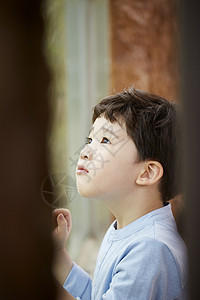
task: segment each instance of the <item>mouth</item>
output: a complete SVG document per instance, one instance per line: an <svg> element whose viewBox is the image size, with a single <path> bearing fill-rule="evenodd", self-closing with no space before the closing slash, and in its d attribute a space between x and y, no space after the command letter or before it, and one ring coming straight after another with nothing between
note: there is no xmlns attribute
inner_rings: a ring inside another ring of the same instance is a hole
<svg viewBox="0 0 200 300"><path fill-rule="evenodd" d="M79 174L88 174L89 172L87 168L85 167L83 166L85 165L78 165L77 168L76 173Z"/></svg>

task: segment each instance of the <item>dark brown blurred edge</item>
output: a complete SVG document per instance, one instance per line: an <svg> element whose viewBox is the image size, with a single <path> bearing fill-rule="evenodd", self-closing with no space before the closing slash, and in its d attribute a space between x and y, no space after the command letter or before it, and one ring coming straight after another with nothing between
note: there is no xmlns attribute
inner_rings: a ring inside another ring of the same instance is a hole
<svg viewBox="0 0 200 300"><path fill-rule="evenodd" d="M0 1L0 136L1 140L0 155L0 174L1 208L0 212L1 228L0 263L1 267L0 276L0 299L4 300L11 299L49 299L55 299L56 295L55 285L51 273L51 265L53 257L53 246L51 240L51 209L42 201L40 191L43 180L48 174L46 141L47 129L49 119L48 102L48 91L50 76L43 56L44 36L44 24L41 14L42 1L37 0L31 1Z"/></svg>
<svg viewBox="0 0 200 300"><path fill-rule="evenodd" d="M199 37L200 27L200 20L199 16L200 6L199 0L191 1L184 0L181 5L182 15L181 23L182 33L182 95L184 107L185 133L184 143L185 155L184 175L185 179L185 200L186 204L185 217L185 231L187 244L189 252L189 290L188 299L198 299L200 292L199 276L200 264L200 244L199 240L200 232L200 196L199 198L200 178L199 174L200 166L200 141L199 137L200 121L199 115L200 109L200 41Z"/></svg>

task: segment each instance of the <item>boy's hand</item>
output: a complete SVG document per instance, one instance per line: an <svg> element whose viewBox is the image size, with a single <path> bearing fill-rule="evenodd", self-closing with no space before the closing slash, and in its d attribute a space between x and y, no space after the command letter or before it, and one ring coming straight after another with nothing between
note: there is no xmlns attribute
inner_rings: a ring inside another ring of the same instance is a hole
<svg viewBox="0 0 200 300"><path fill-rule="evenodd" d="M64 209L60 208L62 209L55 209L53 212L53 220L55 225L55 229L53 231L53 239L55 243L56 251L63 250L70 234L72 226L72 220L70 211L68 209Z"/></svg>

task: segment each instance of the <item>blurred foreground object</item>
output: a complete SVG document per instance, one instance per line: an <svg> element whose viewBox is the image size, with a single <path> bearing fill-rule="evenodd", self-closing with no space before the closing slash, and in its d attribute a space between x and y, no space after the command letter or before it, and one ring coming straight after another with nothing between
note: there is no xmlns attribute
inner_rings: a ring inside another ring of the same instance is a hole
<svg viewBox="0 0 200 300"><path fill-rule="evenodd" d="M184 0L182 4L182 51L183 55L182 60L182 95L184 102L185 135L185 146L186 152L185 159L184 172L185 176L186 206L185 222L186 240L189 252L189 300L197 299L200 292L199 276L200 262L200 258L199 254L200 250L199 238L200 232L200 221L199 214L200 210L199 187L200 150L199 132L200 124L199 111L200 113L200 86L199 82L200 74L200 40L199 40L200 24L199 11L200 5L198 0L191 2Z"/></svg>
<svg viewBox="0 0 200 300"><path fill-rule="evenodd" d="M48 300L55 299L55 285L51 273L51 264L53 256L53 248L51 240L51 212L48 206L42 200L40 190L43 179L47 176L46 139L48 120L48 114L47 95L50 78L43 56L43 48L44 38L43 29L44 25L40 14L43 1L36 0L32 1L1 1L0 6L0 88L0 135L1 139L0 158L0 171L1 208L0 212L1 232L0 263L1 267L0 276L0 299L5 300L9 299Z"/></svg>

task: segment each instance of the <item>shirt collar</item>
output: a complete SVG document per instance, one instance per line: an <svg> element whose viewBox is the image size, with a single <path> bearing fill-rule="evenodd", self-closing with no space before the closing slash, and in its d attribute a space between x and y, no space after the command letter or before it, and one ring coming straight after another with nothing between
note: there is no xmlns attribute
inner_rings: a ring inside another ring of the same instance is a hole
<svg viewBox="0 0 200 300"><path fill-rule="evenodd" d="M141 230L145 227L152 223L152 222L162 220L169 217L174 219L171 208L171 204L169 202L168 204L158 209L152 211L139 218L126 226L120 229L115 229L116 224L116 220L114 221L110 227L110 232L108 238L112 240L119 240L127 237Z"/></svg>

